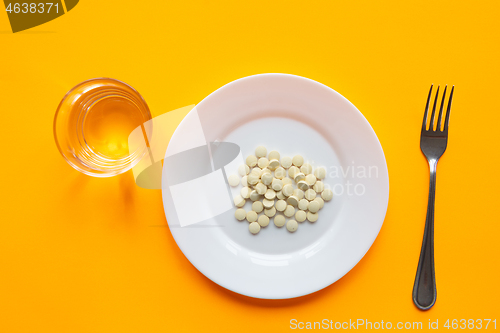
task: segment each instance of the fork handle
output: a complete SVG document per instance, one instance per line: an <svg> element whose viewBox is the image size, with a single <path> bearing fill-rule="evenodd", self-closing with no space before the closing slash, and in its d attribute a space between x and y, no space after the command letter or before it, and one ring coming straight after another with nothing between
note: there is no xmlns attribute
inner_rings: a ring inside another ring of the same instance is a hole
<svg viewBox="0 0 500 333"><path fill-rule="evenodd" d="M436 303L437 294L435 277L434 254L434 208L435 202L436 174L437 160L429 160L430 172L430 178L428 204L424 234L418 266L413 289L413 302L420 310L428 310Z"/></svg>

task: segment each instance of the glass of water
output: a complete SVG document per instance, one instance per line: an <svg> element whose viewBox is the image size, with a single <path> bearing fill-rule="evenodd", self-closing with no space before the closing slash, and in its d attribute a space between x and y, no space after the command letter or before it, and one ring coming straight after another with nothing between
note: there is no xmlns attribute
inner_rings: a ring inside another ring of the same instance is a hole
<svg viewBox="0 0 500 333"><path fill-rule="evenodd" d="M144 123L151 119L151 113L145 101L137 91L126 83L110 78L97 78L82 82L70 90L64 97L58 107L54 120L54 134L56 143L59 150L68 163L77 170L88 175L98 177L108 177L117 175L131 169L146 153L148 148L146 143L129 148L128 139L129 135L137 126L142 126L145 132Z"/></svg>

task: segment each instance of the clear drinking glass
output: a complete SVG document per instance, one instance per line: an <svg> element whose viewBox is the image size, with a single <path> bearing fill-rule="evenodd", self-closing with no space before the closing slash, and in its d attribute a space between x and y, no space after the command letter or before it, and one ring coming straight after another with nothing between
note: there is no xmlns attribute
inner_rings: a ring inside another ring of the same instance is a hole
<svg viewBox="0 0 500 333"><path fill-rule="evenodd" d="M123 82L109 78L97 78L82 82L70 90L64 97L58 107L54 120L54 134L57 147L67 162L77 170L88 175L98 177L110 177L124 172L135 166L148 150L146 144L135 146L129 152L128 136L134 129L151 119L151 114L145 101L135 89Z"/></svg>

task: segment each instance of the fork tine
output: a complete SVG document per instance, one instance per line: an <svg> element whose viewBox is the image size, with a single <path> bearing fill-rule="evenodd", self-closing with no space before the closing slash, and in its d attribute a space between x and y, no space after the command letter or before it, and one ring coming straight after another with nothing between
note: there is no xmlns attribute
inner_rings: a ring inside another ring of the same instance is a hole
<svg viewBox="0 0 500 333"><path fill-rule="evenodd" d="M443 111L443 107L446 94L447 86L446 84L443 94L442 99L438 116L438 120L437 124L436 131L441 131L441 123Z"/></svg>
<svg viewBox="0 0 500 333"><path fill-rule="evenodd" d="M430 100L433 87L433 84L431 84L431 85L428 96L425 109L423 121L422 126L422 131L425 131L426 129L426 125L428 113L429 105Z"/></svg>
<svg viewBox="0 0 500 333"><path fill-rule="evenodd" d="M438 86L435 96L431 117L429 128L429 131L433 131L434 129L434 125L435 113L437 101L439 93L440 86Z"/></svg>
<svg viewBox="0 0 500 333"><path fill-rule="evenodd" d="M444 131L447 131L448 129L449 120L451 107L453 95L454 90L454 86L452 86L452 87L449 98L446 115L444 126Z"/></svg>

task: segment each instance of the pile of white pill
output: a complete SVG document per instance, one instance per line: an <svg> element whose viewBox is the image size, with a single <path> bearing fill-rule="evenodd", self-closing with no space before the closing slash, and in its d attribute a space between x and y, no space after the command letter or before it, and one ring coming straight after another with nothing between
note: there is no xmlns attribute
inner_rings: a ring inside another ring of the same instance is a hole
<svg viewBox="0 0 500 333"><path fill-rule="evenodd" d="M239 222L246 219L249 223L249 231L253 234L259 233L261 228L268 226L272 217L275 226L282 227L286 224L286 229L290 232L294 232L298 229L298 225L306 220L314 224L318 219L318 211L323 208L325 201L330 201L333 197L333 192L324 185L323 180L326 176L326 170L322 167L314 169L309 163L305 163L302 155L297 155L292 158L288 157L281 157L278 151L272 151L267 154L267 148L260 146L255 149L255 155L251 155L246 158L246 164L241 165L238 169L239 176L235 174L229 175L228 180L229 186L236 187L241 183L242 187L240 194L234 197L234 203L237 208L234 215ZM252 201L251 210L247 211L243 208L247 200Z"/></svg>

